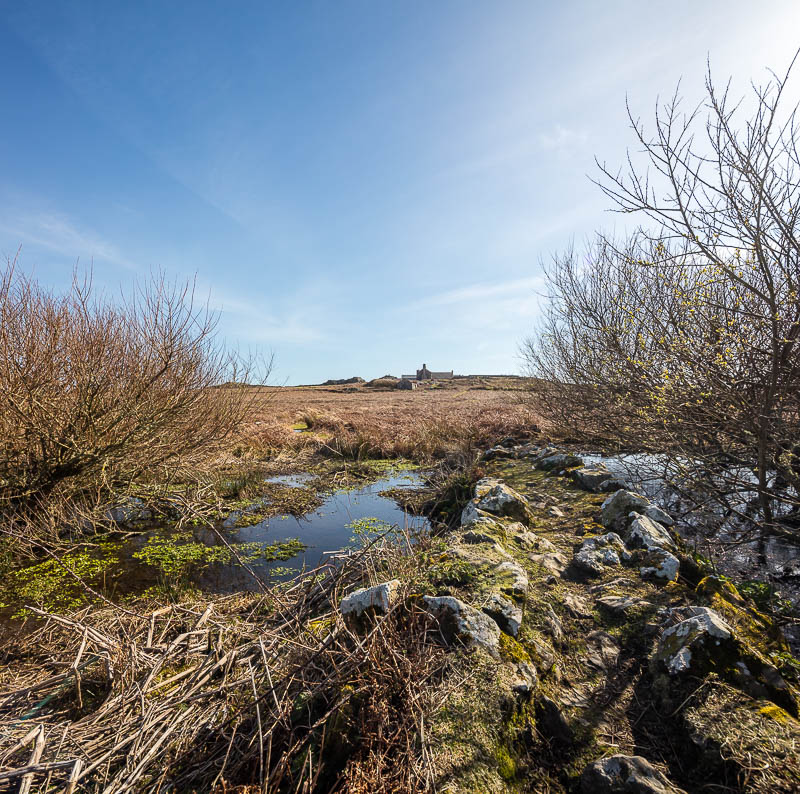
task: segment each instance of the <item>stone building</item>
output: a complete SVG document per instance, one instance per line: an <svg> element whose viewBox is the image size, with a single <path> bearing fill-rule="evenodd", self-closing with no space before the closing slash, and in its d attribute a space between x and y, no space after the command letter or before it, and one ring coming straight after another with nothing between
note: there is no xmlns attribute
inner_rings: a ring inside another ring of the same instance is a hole
<svg viewBox="0 0 800 794"><path fill-rule="evenodd" d="M412 375L403 375L402 378L405 379L421 381L432 380L448 380L454 378L454 373L452 370L448 372L434 372L429 370L424 362L421 369L416 370L416 376Z"/></svg>

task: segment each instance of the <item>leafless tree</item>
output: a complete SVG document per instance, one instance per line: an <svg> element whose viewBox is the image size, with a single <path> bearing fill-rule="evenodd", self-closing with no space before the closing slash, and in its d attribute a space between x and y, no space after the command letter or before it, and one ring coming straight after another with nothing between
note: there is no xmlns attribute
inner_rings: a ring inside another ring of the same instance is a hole
<svg viewBox="0 0 800 794"><path fill-rule="evenodd" d="M643 151L645 167L629 155L627 169L615 173L602 164L598 183L620 211L646 220L622 243L600 236L582 258L572 251L556 258L549 272L552 300L539 330L526 343L523 350L539 392L555 419L582 435L605 436L621 445L668 450L685 478L715 482L715 496L734 511L743 503L729 496L755 493L757 504L750 506L748 517L768 532L784 532L797 513L800 484L800 358L797 351L800 332L800 236L797 231L800 200L797 105L785 108L790 69L736 104L730 99L730 87L719 93L708 74L706 102L685 116L678 93L657 109L652 135L631 115L632 128Z"/></svg>

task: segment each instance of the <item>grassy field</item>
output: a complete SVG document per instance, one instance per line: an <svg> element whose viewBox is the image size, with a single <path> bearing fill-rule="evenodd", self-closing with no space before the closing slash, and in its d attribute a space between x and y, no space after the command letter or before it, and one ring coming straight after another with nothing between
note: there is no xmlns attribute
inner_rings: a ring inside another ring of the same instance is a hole
<svg viewBox="0 0 800 794"><path fill-rule="evenodd" d="M303 459L319 454L338 455L355 459L403 457L422 462L468 454L474 449L509 435L524 437L536 432L539 419L524 399L523 382L517 379L476 379L470 378L422 387L411 391L371 387L366 384L342 386L312 386L254 389L248 420L237 439L238 456Z"/></svg>

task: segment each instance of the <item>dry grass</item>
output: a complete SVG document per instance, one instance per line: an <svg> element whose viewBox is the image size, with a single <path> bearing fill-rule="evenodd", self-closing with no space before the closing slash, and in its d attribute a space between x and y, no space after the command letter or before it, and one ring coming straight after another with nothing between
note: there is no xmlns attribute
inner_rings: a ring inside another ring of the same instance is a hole
<svg viewBox="0 0 800 794"><path fill-rule="evenodd" d="M449 457L469 457L474 451L506 436L527 437L538 432L537 414L519 398L523 395L520 382L500 380L487 387L485 381L466 380L443 388L423 388L413 391L372 389L364 386L326 387L262 388L253 403L253 411L240 436L238 453L248 456L264 456L294 459L320 454L335 455L357 459L402 457L421 462L428 462ZM293 427L303 428L298 433Z"/></svg>
<svg viewBox="0 0 800 794"><path fill-rule="evenodd" d="M0 681L0 791L20 789L119 793L132 791L411 792L429 790L432 772L421 715L429 710L446 658L434 626L412 600L404 599L388 614L354 632L337 609L341 596L356 585L385 579L389 572L407 580L419 571L421 546L403 535L377 540L339 566L325 565L281 589L273 588L261 595L233 595L206 602L126 610L90 608L70 616L51 615L31 633L6 642L2 650L3 671Z"/></svg>

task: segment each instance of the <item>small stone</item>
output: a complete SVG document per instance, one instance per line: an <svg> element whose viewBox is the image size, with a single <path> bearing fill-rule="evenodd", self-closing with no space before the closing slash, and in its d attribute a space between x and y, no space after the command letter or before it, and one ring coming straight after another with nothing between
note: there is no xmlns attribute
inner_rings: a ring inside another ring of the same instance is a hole
<svg viewBox="0 0 800 794"><path fill-rule="evenodd" d="M641 756L616 755L592 762L584 770L581 776L581 794L687 794L682 790L672 785L668 779Z"/></svg>
<svg viewBox="0 0 800 794"><path fill-rule="evenodd" d="M564 518L566 513L560 508L555 506L551 506L547 511L549 516L555 518Z"/></svg>
<svg viewBox="0 0 800 794"><path fill-rule="evenodd" d="M587 637L587 650L585 656L586 662L591 666L603 671L607 671L616 666L620 651L619 645L610 635L605 632L597 630L590 633Z"/></svg>
<svg viewBox="0 0 800 794"><path fill-rule="evenodd" d="M619 566L622 560L628 560L630 556L627 551L622 540L617 534L612 532L602 536L593 537L585 540L572 559L575 566L587 573L594 576L602 575L607 566Z"/></svg>
<svg viewBox="0 0 800 794"><path fill-rule="evenodd" d="M342 599L340 606L340 611L344 618L360 618L366 613L386 615L396 601L401 582L394 579L371 587L359 589Z"/></svg>
<svg viewBox="0 0 800 794"><path fill-rule="evenodd" d="M512 690L517 694L525 696L529 695L536 689L538 682L538 676L535 668L531 663L524 662L514 664L515 679L512 683Z"/></svg>
<svg viewBox="0 0 800 794"><path fill-rule="evenodd" d="M547 604L547 613L545 616L545 620L547 624L547 629L554 641L558 644L564 639L563 627L561 621L555 612L551 604Z"/></svg>
<svg viewBox="0 0 800 794"><path fill-rule="evenodd" d="M534 550L540 552L552 552L557 550L554 544L548 540L539 536L532 532L525 530L514 535L514 540L525 549L530 550Z"/></svg>
<svg viewBox="0 0 800 794"><path fill-rule="evenodd" d="M566 593L563 598L563 602L570 614L577 618L587 618L591 617L591 611L586 601L579 596L570 593Z"/></svg>

